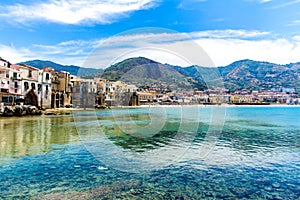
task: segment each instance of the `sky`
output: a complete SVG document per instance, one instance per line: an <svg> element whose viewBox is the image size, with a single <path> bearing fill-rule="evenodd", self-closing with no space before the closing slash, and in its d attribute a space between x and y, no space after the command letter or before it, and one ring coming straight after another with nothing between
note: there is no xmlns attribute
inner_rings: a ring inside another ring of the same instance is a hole
<svg viewBox="0 0 300 200"><path fill-rule="evenodd" d="M37 59L54 61L60 64L99 68L105 68L114 63L130 57L143 56L164 63L183 66L195 65L208 66L225 66L235 61L247 59L283 64L300 62L300 0L138 0L12 0L8 1L0 0L0 57L14 63Z"/></svg>

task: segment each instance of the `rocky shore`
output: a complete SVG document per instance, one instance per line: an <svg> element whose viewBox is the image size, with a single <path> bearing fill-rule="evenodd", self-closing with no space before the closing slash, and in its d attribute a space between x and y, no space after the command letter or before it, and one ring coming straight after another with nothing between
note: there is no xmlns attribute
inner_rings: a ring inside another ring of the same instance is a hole
<svg viewBox="0 0 300 200"><path fill-rule="evenodd" d="M36 106L27 105L23 105L9 106L0 105L0 117L5 117L22 116L37 115L41 115L42 113L41 109L40 111Z"/></svg>

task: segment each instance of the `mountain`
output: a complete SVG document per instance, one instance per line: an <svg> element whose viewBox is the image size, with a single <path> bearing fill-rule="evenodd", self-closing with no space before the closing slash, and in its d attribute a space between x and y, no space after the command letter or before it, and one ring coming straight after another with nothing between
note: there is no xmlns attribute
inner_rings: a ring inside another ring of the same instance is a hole
<svg viewBox="0 0 300 200"><path fill-rule="evenodd" d="M153 88L168 88L172 90L189 89L205 87L204 85L202 86L196 81L193 78L181 73L177 70L168 65L165 65L155 61L142 57L138 57L136 58L130 58L115 64L104 70L102 77L103 78L113 81L121 81L128 82L134 84L138 86L147 86Z"/></svg>
<svg viewBox="0 0 300 200"><path fill-rule="evenodd" d="M169 65L173 68L186 76L193 78L198 84L199 85L204 86L204 88L222 87L222 82L223 84L222 78L219 73L219 72L218 68L212 67L204 67L196 66L196 65L188 67L173 66Z"/></svg>
<svg viewBox="0 0 300 200"><path fill-rule="evenodd" d="M191 77L198 82L204 84L205 82L209 86L220 86L219 83L223 83L225 88L229 89L232 91L244 89L254 90L258 90L262 89L266 90L274 88L278 88L282 87L289 88L294 88L298 91L300 91L300 63L293 63L285 65L281 65L267 62L263 62L250 60L242 60L233 63L229 65L222 67L212 68L196 66L187 67L185 68L177 66L172 67L177 70L181 73Z"/></svg>
<svg viewBox="0 0 300 200"><path fill-rule="evenodd" d="M98 74L100 76L103 71L103 69L86 68L78 67L80 66L68 65L63 65L55 63L51 61L35 60L31 60L33 61L28 61L20 63L20 64L24 64L35 67L41 69L47 67L55 68L53 69L56 71L66 71L73 75L76 75L85 77L89 77L92 75Z"/></svg>
<svg viewBox="0 0 300 200"><path fill-rule="evenodd" d="M273 88L278 88L282 87L289 88L294 88L300 93L300 63L293 63L285 65L281 65L272 63L249 60L240 60L226 66L212 68L197 66L183 67L164 64L142 57L126 59L107 68L103 71L102 69L84 68L72 65L68 66L62 65L49 61L36 60L25 62L24 63L38 68L51 67L58 71L67 71L74 75L82 76L87 78L100 77L113 81L123 81L134 84L138 86L156 87L168 87L173 90L182 89L194 89L192 88L204 89L216 87L225 87L232 91L244 89L253 90L267 90Z"/></svg>
<svg viewBox="0 0 300 200"><path fill-rule="evenodd" d="M261 62L250 60L241 60L233 63L225 67L219 67L220 73L224 80L225 86L233 90L240 89L248 89L253 90L277 88L281 87L290 88L295 88L298 92L300 89L300 67L299 63L294 63L286 65L282 65L266 62Z"/></svg>

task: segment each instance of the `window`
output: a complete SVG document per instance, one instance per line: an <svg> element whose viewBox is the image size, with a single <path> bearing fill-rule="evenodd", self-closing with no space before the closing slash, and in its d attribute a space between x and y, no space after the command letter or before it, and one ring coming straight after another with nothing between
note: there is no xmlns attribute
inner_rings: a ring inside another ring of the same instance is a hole
<svg viewBox="0 0 300 200"><path fill-rule="evenodd" d="M15 89L16 88L18 88L18 82L14 82Z"/></svg>
<svg viewBox="0 0 300 200"><path fill-rule="evenodd" d="M47 72L46 74L46 80L49 80L50 78L49 74Z"/></svg>
<svg viewBox="0 0 300 200"><path fill-rule="evenodd" d="M32 70L29 70L29 72L28 77L31 78L32 76Z"/></svg>
<svg viewBox="0 0 300 200"><path fill-rule="evenodd" d="M35 88L35 83L31 83L31 89L35 90L36 86Z"/></svg>
<svg viewBox="0 0 300 200"><path fill-rule="evenodd" d="M26 92L29 88L29 86L28 82L24 82L24 89Z"/></svg>
<svg viewBox="0 0 300 200"><path fill-rule="evenodd" d="M17 78L17 73L15 71L13 74L13 78L17 79L15 78Z"/></svg>
<svg viewBox="0 0 300 200"><path fill-rule="evenodd" d="M47 84L46 86L46 91L50 90L49 89L49 86Z"/></svg>
<svg viewBox="0 0 300 200"><path fill-rule="evenodd" d="M16 88L15 91L16 94L18 92Z"/></svg>
<svg viewBox="0 0 300 200"><path fill-rule="evenodd" d="M2 102L7 103L11 102L9 101L9 97L3 96L2 98Z"/></svg>
<svg viewBox="0 0 300 200"><path fill-rule="evenodd" d="M41 92L42 90L42 85L40 84L38 84L38 92Z"/></svg>

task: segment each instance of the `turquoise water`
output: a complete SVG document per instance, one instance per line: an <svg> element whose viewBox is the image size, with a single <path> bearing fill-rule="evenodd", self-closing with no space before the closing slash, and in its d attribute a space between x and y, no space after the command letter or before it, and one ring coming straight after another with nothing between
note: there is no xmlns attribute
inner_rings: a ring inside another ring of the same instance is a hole
<svg viewBox="0 0 300 200"><path fill-rule="evenodd" d="M170 107L168 108L148 108L109 110L77 112L70 116L48 116L24 118L0 118L0 199L300 199L300 107Z"/></svg>

